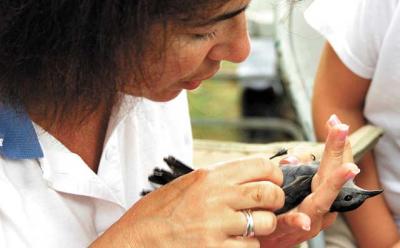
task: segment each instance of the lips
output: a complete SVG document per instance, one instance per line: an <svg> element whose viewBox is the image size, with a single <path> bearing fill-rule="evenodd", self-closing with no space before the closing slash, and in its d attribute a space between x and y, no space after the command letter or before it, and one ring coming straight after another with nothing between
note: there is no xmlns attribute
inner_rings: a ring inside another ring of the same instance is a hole
<svg viewBox="0 0 400 248"><path fill-rule="evenodd" d="M219 69L219 66L218 68L211 73L210 73L206 76L202 77L198 77L201 79L195 79L183 82L183 88L189 90L193 90L197 88L201 85L202 81L204 81L212 77L216 74Z"/></svg>

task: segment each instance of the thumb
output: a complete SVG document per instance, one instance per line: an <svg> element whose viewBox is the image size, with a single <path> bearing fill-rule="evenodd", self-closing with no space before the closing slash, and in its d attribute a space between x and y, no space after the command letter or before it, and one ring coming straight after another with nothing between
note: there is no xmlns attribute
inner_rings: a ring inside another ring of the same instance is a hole
<svg viewBox="0 0 400 248"><path fill-rule="evenodd" d="M349 126L345 124L339 123L329 129L329 132L327 137L324 151L322 157L320 167L317 173L317 181L320 181L329 176L336 168L340 167L343 163L343 159L346 142L349 130ZM319 184L319 182L316 183Z"/></svg>

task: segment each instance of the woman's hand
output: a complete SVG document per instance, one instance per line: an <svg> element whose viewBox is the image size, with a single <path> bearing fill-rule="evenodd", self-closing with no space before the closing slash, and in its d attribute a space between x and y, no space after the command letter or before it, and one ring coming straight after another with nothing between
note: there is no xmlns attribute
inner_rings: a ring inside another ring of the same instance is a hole
<svg viewBox="0 0 400 248"><path fill-rule="evenodd" d="M312 182L312 193L294 210L279 216L276 231L270 235L260 238L263 247L290 247L315 236L323 229L331 225L334 221L336 217L336 213L330 213L329 210L332 203L346 181L355 177L359 172L358 168L355 164L347 162L352 161L352 157L351 148L347 138L348 130L348 126L340 123L336 116L332 116L328 122L329 133L319 169Z"/></svg>
<svg viewBox="0 0 400 248"><path fill-rule="evenodd" d="M138 202L116 223L108 230L94 243L93 247L105 246L110 247L229 247L260 247L259 240L255 237L241 238L246 229L247 220L242 210L251 209L255 227L254 231L256 236L263 236L271 234L276 228L277 218L273 211L282 207L284 203L284 194L280 186L283 180L281 170L266 158L256 157L226 163L208 170L200 169L179 178L149 194Z"/></svg>
<svg viewBox="0 0 400 248"><path fill-rule="evenodd" d="M200 247L257 247L261 245L271 247L289 247L311 238L318 234L321 230L333 223L337 214L328 212L330 207L344 183L355 176L360 171L355 164L343 162L351 160L351 149L347 141L348 127L335 118L330 118L330 129L321 163L320 169L314 177L312 186L313 192L295 210L277 217L273 212L283 206L284 200L284 193L279 186L282 182L282 173L280 169L268 160L260 157L244 159L223 164L208 170L200 169L179 178L146 196L136 204L116 223L108 230L94 243L93 247ZM252 215L254 220L255 237L243 238L247 223L246 217L241 210L253 209Z"/></svg>

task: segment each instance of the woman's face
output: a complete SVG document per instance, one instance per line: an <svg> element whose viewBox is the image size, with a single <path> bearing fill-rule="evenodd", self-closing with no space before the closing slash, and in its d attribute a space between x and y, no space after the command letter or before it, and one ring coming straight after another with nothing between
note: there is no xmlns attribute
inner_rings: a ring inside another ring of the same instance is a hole
<svg viewBox="0 0 400 248"><path fill-rule="evenodd" d="M146 74L145 80L126 84L121 90L126 93L137 96L142 96L155 101L167 101L176 97L183 89L192 90L200 86L201 82L213 76L219 69L221 61L225 60L237 63L243 61L248 55L250 49L246 18L244 11L251 0L231 0L212 16L197 25L189 27L179 27L167 28L167 42L164 50L165 52L162 58L160 58L157 47L162 47L162 27L154 27L152 31L154 35L151 37L156 37L145 52L144 59Z"/></svg>

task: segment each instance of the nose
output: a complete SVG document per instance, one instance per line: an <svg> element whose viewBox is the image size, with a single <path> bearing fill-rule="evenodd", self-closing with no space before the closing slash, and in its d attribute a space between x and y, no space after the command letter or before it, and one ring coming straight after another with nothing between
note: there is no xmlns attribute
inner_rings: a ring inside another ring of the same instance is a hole
<svg viewBox="0 0 400 248"><path fill-rule="evenodd" d="M226 60L235 63L239 63L245 60L248 56L250 52L250 43L245 14L244 13L234 18L238 18L235 20L236 24L234 30L228 30L224 33L225 39L220 43L215 45L208 55L209 59L213 60L218 61Z"/></svg>

